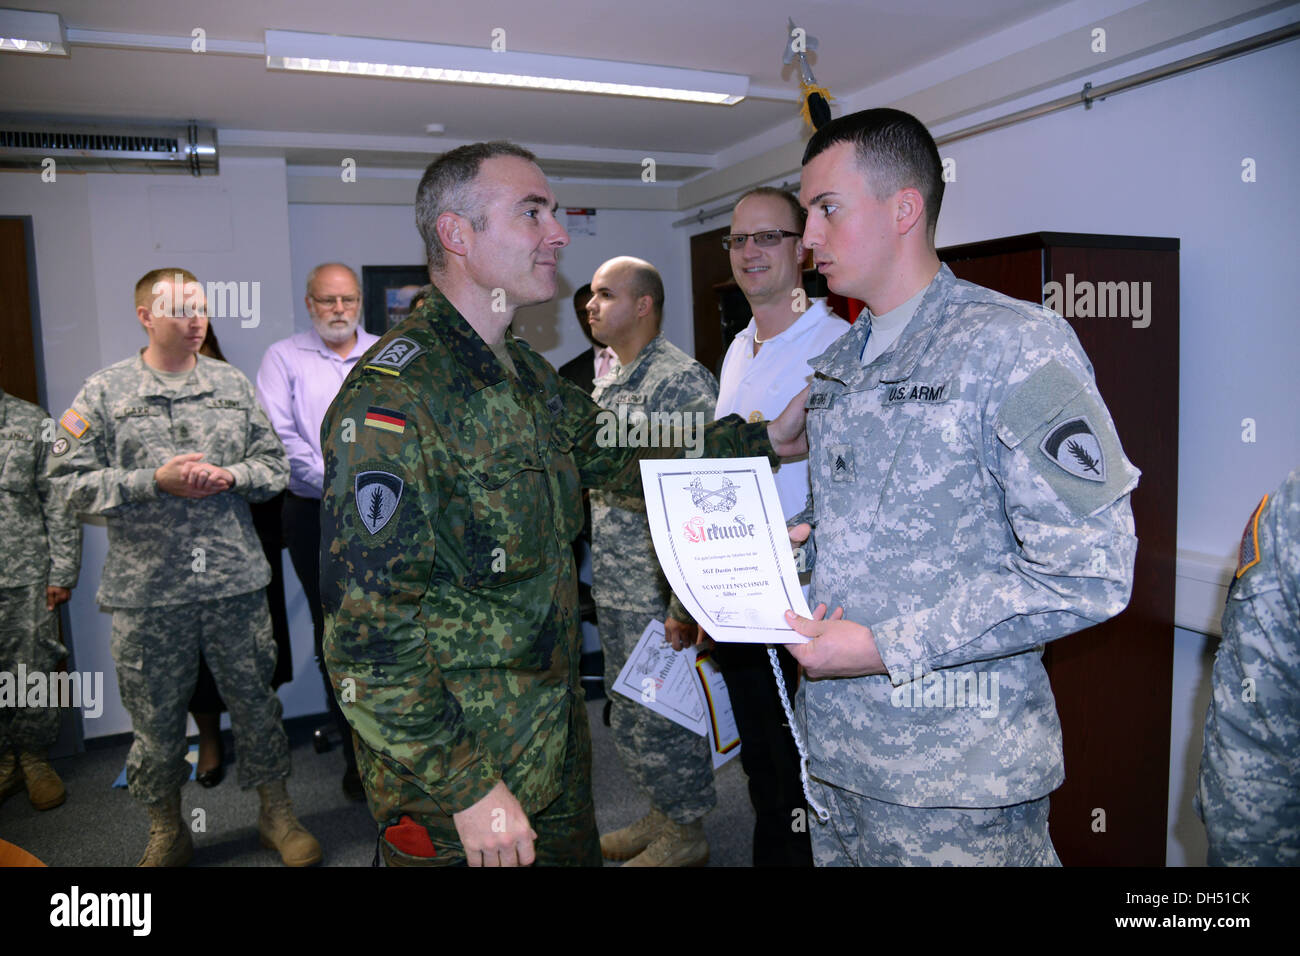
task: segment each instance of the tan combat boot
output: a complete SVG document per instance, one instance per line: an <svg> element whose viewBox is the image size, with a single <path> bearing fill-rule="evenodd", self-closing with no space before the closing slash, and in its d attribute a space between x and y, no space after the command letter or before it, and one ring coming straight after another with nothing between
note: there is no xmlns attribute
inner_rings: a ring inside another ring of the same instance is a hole
<svg viewBox="0 0 1300 956"><path fill-rule="evenodd" d="M278 851L284 864L293 867L309 866L321 861L323 854L318 841L303 827L294 814L283 778L273 783L259 785L258 790L261 801L261 811L259 817L259 836L263 846Z"/></svg>
<svg viewBox="0 0 1300 956"><path fill-rule="evenodd" d="M623 865L629 867L686 867L707 865L709 857L709 846L705 837L702 819L686 825L679 824L669 819L645 850Z"/></svg>
<svg viewBox="0 0 1300 956"><path fill-rule="evenodd" d="M23 790L23 777L19 769L17 758L11 751L0 756L0 804L9 796Z"/></svg>
<svg viewBox="0 0 1300 956"><path fill-rule="evenodd" d="M650 813L627 827L600 836L600 845L602 856L606 859L617 861L628 860L640 853L656 838L669 819L660 811L652 806Z"/></svg>
<svg viewBox="0 0 1300 956"><path fill-rule="evenodd" d="M142 857L138 863L137 867L174 867L185 866L192 860L194 849L189 829L182 821L179 792L175 792L158 804L146 806L150 819L149 841Z"/></svg>
<svg viewBox="0 0 1300 956"><path fill-rule="evenodd" d="M47 760L45 755L21 750L18 759L31 804L36 810L48 810L60 805L66 800L66 790L62 781Z"/></svg>

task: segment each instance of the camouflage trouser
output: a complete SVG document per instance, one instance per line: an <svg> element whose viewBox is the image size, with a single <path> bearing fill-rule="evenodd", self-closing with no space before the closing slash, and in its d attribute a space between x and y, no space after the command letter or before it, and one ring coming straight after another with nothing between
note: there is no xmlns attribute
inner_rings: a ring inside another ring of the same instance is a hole
<svg viewBox="0 0 1300 956"><path fill-rule="evenodd" d="M534 844L535 866L602 866L602 860L591 792L592 747L584 700L574 694L559 796L547 807L529 815L530 826L538 834ZM437 853L435 858L415 857L397 850L381 837L379 843L386 866L399 867L428 866L465 866L466 860L454 822L450 817L426 817L421 820Z"/></svg>
<svg viewBox="0 0 1300 956"><path fill-rule="evenodd" d="M58 638L56 613L46 609L46 586L42 583L21 587L0 589L0 671L11 674L16 694L24 694L25 688L17 685L18 668L21 663L29 675L35 671L50 676L65 652ZM59 713L56 701L45 707L18 707L0 706L0 756L14 748L41 753L55 743L59 732Z"/></svg>
<svg viewBox="0 0 1300 956"><path fill-rule="evenodd" d="M816 866L1060 866L1048 832L1049 797L1010 806L990 808L919 808L898 805L866 797L812 778L812 794L831 814L830 822L823 824L809 811L814 860Z"/></svg>
<svg viewBox="0 0 1300 956"><path fill-rule="evenodd" d="M144 804L156 804L178 790L191 774L185 755L186 710L196 682L200 649L229 710L235 741L239 784L244 789L286 778L290 771L288 740L281 721L282 704L270 686L276 654L264 589L231 597L166 607L113 609L112 648L122 702L132 720L134 740L127 758L127 777L130 794Z"/></svg>
<svg viewBox="0 0 1300 956"><path fill-rule="evenodd" d="M656 615L601 607L596 611L604 658L605 693L611 702L610 718L614 741L624 767L640 788L649 794L652 804L677 823L687 824L703 818L716 804L711 748L707 736L698 735L648 708L613 691L615 682L645 628Z"/></svg>

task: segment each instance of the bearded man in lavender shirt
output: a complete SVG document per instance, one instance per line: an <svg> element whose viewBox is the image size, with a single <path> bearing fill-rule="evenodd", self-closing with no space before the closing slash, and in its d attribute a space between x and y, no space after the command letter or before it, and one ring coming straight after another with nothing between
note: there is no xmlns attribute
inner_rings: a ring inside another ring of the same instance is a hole
<svg viewBox="0 0 1300 956"><path fill-rule="evenodd" d="M324 263L308 273L305 303L313 328L274 343L263 358L256 380L257 395L288 454L291 473L283 509L285 539L296 574L301 581L313 623L314 645L331 713L342 735L346 766L342 787L351 800L365 799L357 769L350 728L340 709L320 658L324 624L319 591L320 508L324 469L319 433L326 411L353 365L379 338L358 326L361 306L361 286L354 270L340 263Z"/></svg>

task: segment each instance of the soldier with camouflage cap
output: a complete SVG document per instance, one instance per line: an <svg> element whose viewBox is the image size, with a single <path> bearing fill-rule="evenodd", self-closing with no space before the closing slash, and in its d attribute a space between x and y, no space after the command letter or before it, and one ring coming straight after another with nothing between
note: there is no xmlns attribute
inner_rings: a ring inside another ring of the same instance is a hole
<svg viewBox="0 0 1300 956"><path fill-rule="evenodd" d="M612 691L618 676L650 620L665 620L671 592L657 562L640 490L632 497L601 490L592 492L592 576L614 740L624 767L651 800L650 814L627 827L601 836L602 853L607 859L628 860L628 866L678 866L706 864L709 852L702 819L716 804L710 741L640 704ZM607 412L606 420L625 419L624 436L635 436L639 424L649 438L688 441L695 428L712 417L718 383L707 369L668 341L662 332L663 281L650 262L621 256L603 264L595 273L587 309L593 334L615 351L619 359L613 369L595 381L592 399ZM673 435L671 421L682 421L681 433ZM662 423L668 423L668 434L660 436Z"/></svg>
<svg viewBox="0 0 1300 956"><path fill-rule="evenodd" d="M937 259L933 242L943 185L938 151L925 127L909 114L878 108L833 120L814 135L805 152L799 201L810 211L804 239L832 291L866 301L869 311L818 360L807 405L814 559L812 590L816 620L786 616L811 643L790 646L808 676L798 690L797 711L809 746L813 796L827 806L830 823L811 827L818 865L962 864L1047 865L1059 863L1047 831L1048 794L1064 779L1060 725L1041 657L1042 645L1115 615L1128 604L1136 546L1129 496L1140 474L1127 460L1073 330L1053 312L956 279Z"/></svg>
<svg viewBox="0 0 1300 956"><path fill-rule="evenodd" d="M630 493L641 487L637 457L675 452L599 443L598 408L509 330L516 309L554 297L558 251L569 242L552 191L530 152L507 142L460 146L429 165L417 191L416 214L435 288L421 307L382 338L349 375L324 421L325 476L322 522L322 597L326 614L325 656L337 695L356 735L358 760L372 813L382 830L381 849L389 865L600 864L590 785L591 744L579 674L577 583L570 543L582 522L580 488L590 485ZM802 409L796 406L769 427L734 418L705 433L704 448L718 456L796 454L803 448Z"/></svg>
<svg viewBox="0 0 1300 956"><path fill-rule="evenodd" d="M258 828L263 845L277 849L287 865L309 865L322 859L319 844L294 817L284 783L290 771L288 740L281 722L281 703L269 685L276 656L265 592L271 573L252 523L248 502L265 500L285 488L289 471L284 449L255 397L250 381L233 366L199 355L208 324L202 287L186 269L159 269L142 276L135 288L136 313L150 344L138 354L91 375L61 420L60 441L51 453L51 478L74 510L107 517L109 550L96 600L113 611L112 646L122 701L132 719L134 739L127 761L128 789L150 814L150 840L139 865L185 865L194 854L190 832L180 816L180 788L191 772L185 757L185 713L197 676L200 649L230 710L241 788L258 787L262 806Z"/></svg>
<svg viewBox="0 0 1300 956"><path fill-rule="evenodd" d="M1196 806L1209 837L1209 866L1294 866L1300 863L1300 469L1296 469L1273 495L1265 495L1247 522L1239 551L1239 560L1222 619L1222 635L1213 670L1213 696L1206 716Z"/></svg>
<svg viewBox="0 0 1300 956"><path fill-rule="evenodd" d="M46 472L53 422L43 408L0 391L0 671L17 675L20 664L29 673L53 674L65 652L58 635L57 606L67 601L79 575L82 529L76 515L68 512L64 498L51 487ZM45 756L59 733L58 701L49 701L47 706L11 707L0 703L0 800L26 787L31 804L40 811L63 804L67 790Z"/></svg>

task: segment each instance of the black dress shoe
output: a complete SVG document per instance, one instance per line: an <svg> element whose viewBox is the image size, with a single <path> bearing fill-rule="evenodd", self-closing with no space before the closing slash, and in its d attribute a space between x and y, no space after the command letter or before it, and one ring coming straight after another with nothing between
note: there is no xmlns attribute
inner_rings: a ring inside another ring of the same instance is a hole
<svg viewBox="0 0 1300 956"><path fill-rule="evenodd" d="M195 779L202 786L206 788L213 788L224 780L224 765L225 761L224 740L220 744L220 757L217 766L211 770L200 772L196 771Z"/></svg>
<svg viewBox="0 0 1300 956"><path fill-rule="evenodd" d="M342 779L342 789L349 800L360 802L366 800L364 788L357 769L347 769Z"/></svg>

